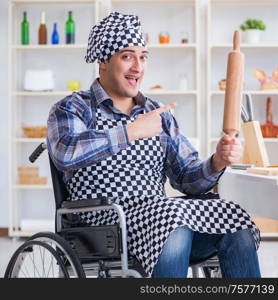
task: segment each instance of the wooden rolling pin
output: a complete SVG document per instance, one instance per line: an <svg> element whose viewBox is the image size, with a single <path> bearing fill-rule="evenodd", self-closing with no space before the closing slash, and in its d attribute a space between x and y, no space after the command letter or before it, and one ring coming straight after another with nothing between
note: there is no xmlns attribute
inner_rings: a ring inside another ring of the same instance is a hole
<svg viewBox="0 0 278 300"><path fill-rule="evenodd" d="M241 111L241 107L243 84L244 62L244 55L240 51L240 33L238 30L234 32L233 43L233 50L229 53L228 57L227 70L226 82L225 97L224 114L223 121L223 132L233 137L238 134L240 130Z"/></svg>

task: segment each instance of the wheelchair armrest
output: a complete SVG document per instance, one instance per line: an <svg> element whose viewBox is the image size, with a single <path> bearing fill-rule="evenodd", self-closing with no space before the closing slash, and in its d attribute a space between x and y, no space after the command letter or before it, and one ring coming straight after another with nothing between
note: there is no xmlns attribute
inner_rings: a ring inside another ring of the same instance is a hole
<svg viewBox="0 0 278 300"><path fill-rule="evenodd" d="M61 206L62 208L71 209L79 208L92 207L103 206L107 205L111 205L113 202L111 199L107 198L98 198L96 199L86 199L74 201L63 201Z"/></svg>

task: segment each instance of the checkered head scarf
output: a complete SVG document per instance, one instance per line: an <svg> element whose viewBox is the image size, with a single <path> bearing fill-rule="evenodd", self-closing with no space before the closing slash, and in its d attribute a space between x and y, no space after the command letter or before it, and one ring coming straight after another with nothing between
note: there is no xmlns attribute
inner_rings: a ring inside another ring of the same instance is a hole
<svg viewBox="0 0 278 300"><path fill-rule="evenodd" d="M106 61L108 59L114 54L124 48L132 46L146 46L141 30L141 25L138 16L132 15L124 15L120 13L116 12L112 12L110 15L102 20L92 28L88 38L88 42L87 53L84 60L88 63L93 63L96 59L98 63Z"/></svg>

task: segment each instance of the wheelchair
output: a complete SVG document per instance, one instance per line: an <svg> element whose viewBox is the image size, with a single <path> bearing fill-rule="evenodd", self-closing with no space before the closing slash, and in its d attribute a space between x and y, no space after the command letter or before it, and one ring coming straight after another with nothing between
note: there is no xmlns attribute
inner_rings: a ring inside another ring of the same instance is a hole
<svg viewBox="0 0 278 300"><path fill-rule="evenodd" d="M139 262L133 257L128 254L127 245L127 233L125 215L121 206L110 201L112 200L105 198L74 201L68 201L68 192L64 183L62 173L57 169L49 156L51 174L56 208L55 219L55 232L38 232L26 240L15 252L12 256L7 266L5 273L4 278L98 278L119 277L126 278L133 277L138 278L147 277ZM115 210L119 218L119 224L100 226L83 226L80 222L78 213L82 212L106 210L111 210ZM190 264L193 278L204 277L210 278L215 277L221 277L220 269L218 259L215 255L202 261L195 262ZM29 160L33 163L47 147L45 143L41 143L30 156ZM201 271L203 276L199 276Z"/></svg>

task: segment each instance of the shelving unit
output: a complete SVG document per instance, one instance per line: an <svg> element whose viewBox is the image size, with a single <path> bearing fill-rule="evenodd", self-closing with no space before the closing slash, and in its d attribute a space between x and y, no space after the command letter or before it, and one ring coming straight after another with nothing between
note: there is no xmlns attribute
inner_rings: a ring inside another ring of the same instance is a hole
<svg viewBox="0 0 278 300"><path fill-rule="evenodd" d="M149 57L148 68L142 86L142 90L147 96L165 103L177 102L178 105L174 112L174 114L180 126L181 132L189 138L197 149L200 150L201 132L200 128L201 124L200 117L200 94L199 53L199 4L197 0L147 0L110 0L108 11L117 11L123 13L138 15L141 22L143 34L148 34L149 41L147 46L150 53ZM188 83L188 89L184 91L179 89L179 76L185 72ZM167 44L160 44L158 40L160 31L167 31L170 36L170 42ZM181 43L181 32L189 32L188 43ZM154 85L161 85L164 89L156 90L150 90ZM170 74L167 70L171 70Z"/></svg>
<svg viewBox="0 0 278 300"><path fill-rule="evenodd" d="M45 125L51 105L71 93L66 87L67 79L76 79L81 81L81 89L87 89L98 73L96 65L86 64L83 58L86 53L88 35L91 28L99 19L100 0L11 0L9 10L9 146L9 201L10 211L9 236L15 237L29 236L40 230L54 230L54 219L55 211L49 164L47 155L43 154L35 164L39 169L39 174L48 178L46 185L26 185L18 184L17 166L33 166L28 160L30 153L46 138L28 138L24 136L21 127L24 123L32 126ZM55 89L51 91L34 92L23 90L23 80L26 69L52 69L55 81ZM69 9L73 11L73 15L76 25L76 43L69 45L65 44L64 27ZM37 45L37 38L40 14L42 10L46 11L46 21L48 36L48 45ZM30 45L20 45L20 27L23 11L27 11L28 20L30 24ZM58 22L58 30L60 37L60 44L56 45L50 44L53 22ZM32 230L22 229L22 223L34 225Z"/></svg>
<svg viewBox="0 0 278 300"><path fill-rule="evenodd" d="M276 34L277 22L278 1L270 0L261 1L257 0L209 0L207 10L207 116L207 156L214 152L217 143L222 133L222 128L224 104L224 91L218 90L218 82L226 77L228 53L232 50L232 44L233 34L247 18L257 18L263 20L266 25L266 29L259 44L248 44L244 43L244 32L242 36L241 50L245 55L244 93L248 92L253 97L255 119L262 123L266 123L266 98L270 96L273 100L273 122L278 123L278 90L260 90L260 85L258 81L252 73L255 69L259 69L270 75L276 67L278 43L278 38ZM264 140L271 164L278 165L278 138L264 138ZM262 237L277 237L278 233L267 233L262 233ZM244 140L240 133L240 137L244 143Z"/></svg>
<svg viewBox="0 0 278 300"><path fill-rule="evenodd" d="M224 91L217 90L218 81L226 78L226 73L228 53L232 50L232 40L234 31L238 29L240 24L246 19L252 17L262 19L266 24L266 29L259 44L248 44L244 43L244 32L242 36L241 50L245 55L245 80L244 85L245 89L244 93L248 93L252 95L254 103L255 113L255 118L262 123L266 123L266 97L272 96L273 100L273 112L274 120L278 112L278 90L260 90L260 86L258 81L252 74L253 70L260 69L270 75L276 66L274 64L277 59L278 38L276 38L276 15L278 8L278 2L273 0L260 1L256 0L208 0L207 19L207 80L207 89L208 93L207 104L207 155L210 155L215 149L216 144L221 134L224 103ZM270 159L271 164L278 164L278 158L276 154L278 150L278 138L264 139ZM220 26L224 19L226 22L225 26ZM269 21L273 25L268 25Z"/></svg>

